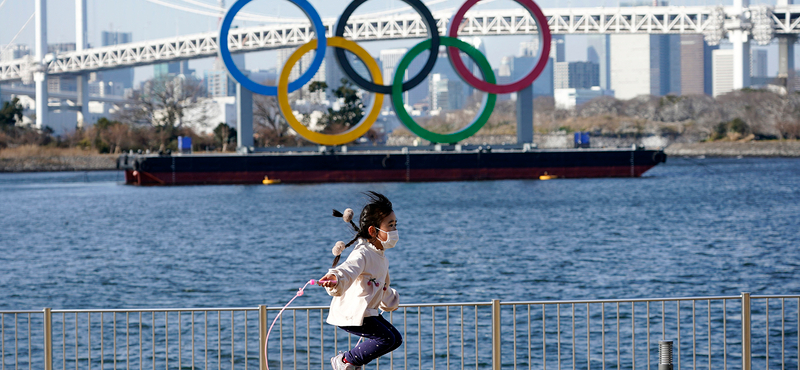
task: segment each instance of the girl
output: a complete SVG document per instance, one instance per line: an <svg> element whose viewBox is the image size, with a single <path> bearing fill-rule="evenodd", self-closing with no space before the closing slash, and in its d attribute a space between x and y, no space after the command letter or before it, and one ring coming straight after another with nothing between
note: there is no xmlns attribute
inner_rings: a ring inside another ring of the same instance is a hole
<svg viewBox="0 0 800 370"><path fill-rule="evenodd" d="M394 247L398 241L397 222L391 203L385 196L375 192L368 192L369 201L360 214L358 227L352 220L353 213L351 209L345 210L344 214L334 210L333 215L344 219L356 232L355 238L348 243L337 242L333 252L335 256L333 267L319 282L333 298L327 319L327 323L341 328L347 332L367 339L350 350L332 357L331 362L333 370L360 370L363 365L398 348L402 343L401 335L393 325L383 318L378 310L387 311L395 311L399 304L399 297L395 289L391 288L388 270L388 261L385 255L385 250ZM337 267L342 251L356 242L354 249L343 264Z"/></svg>

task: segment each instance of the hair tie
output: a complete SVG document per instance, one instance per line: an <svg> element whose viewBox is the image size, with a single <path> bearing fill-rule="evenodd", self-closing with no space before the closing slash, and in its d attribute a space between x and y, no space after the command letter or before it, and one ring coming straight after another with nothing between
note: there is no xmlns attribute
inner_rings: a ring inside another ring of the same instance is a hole
<svg viewBox="0 0 800 370"><path fill-rule="evenodd" d="M345 243L342 241L337 241L332 250L333 255L337 257L341 255L346 247Z"/></svg>
<svg viewBox="0 0 800 370"><path fill-rule="evenodd" d="M342 218L345 223L349 223L352 221L354 213L352 209L348 208L344 211Z"/></svg>

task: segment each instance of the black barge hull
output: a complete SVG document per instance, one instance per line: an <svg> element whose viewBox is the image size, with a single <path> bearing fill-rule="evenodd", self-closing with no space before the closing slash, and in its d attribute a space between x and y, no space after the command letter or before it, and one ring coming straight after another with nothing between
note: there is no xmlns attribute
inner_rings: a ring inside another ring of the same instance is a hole
<svg viewBox="0 0 800 370"><path fill-rule="evenodd" d="M145 185L257 184L261 184L265 177L287 183L459 181L517 179L537 179L544 174L567 178L638 177L654 166L667 160L662 150L624 149L524 150L520 149L504 150L477 149L460 151L410 150L371 150L344 152L275 152L251 154L123 155L118 159L118 167L125 171L126 184Z"/></svg>

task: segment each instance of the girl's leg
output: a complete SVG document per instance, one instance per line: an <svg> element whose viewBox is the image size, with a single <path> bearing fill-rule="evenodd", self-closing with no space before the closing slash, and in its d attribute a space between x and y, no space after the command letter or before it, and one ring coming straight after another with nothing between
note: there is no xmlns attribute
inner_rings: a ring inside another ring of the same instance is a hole
<svg viewBox="0 0 800 370"><path fill-rule="evenodd" d="M391 324L381 316L365 317L363 326L340 327L349 333L363 337L367 339L349 351L344 353L344 357L348 362L357 367L362 366L381 356L394 350L402 344L402 336Z"/></svg>

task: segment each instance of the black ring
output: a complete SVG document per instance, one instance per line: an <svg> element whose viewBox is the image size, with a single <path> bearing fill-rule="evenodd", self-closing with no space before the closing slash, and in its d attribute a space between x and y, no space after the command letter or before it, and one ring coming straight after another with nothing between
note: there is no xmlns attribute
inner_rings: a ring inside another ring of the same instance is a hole
<svg viewBox="0 0 800 370"><path fill-rule="evenodd" d="M425 23L432 42L429 57L426 63L420 72L411 79L403 83L402 87L402 91L407 91L422 83L432 70L438 57L438 52L440 44L440 36L438 32L438 28L430 10L423 4L421 0L401 0L416 10L422 17ZM392 90L392 85L378 85L361 77L353 68L346 57L345 50L340 48L335 48L336 61L348 77L358 86L363 89L374 93L387 94L391 94ZM357 7L368 0L355 0L349 4L340 17L336 25L335 36L343 37L347 21ZM391 76L384 76L384 78L391 80Z"/></svg>

